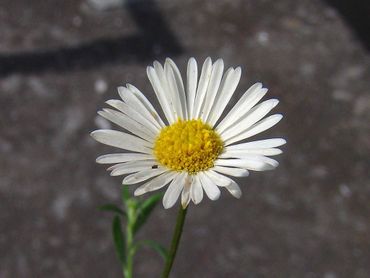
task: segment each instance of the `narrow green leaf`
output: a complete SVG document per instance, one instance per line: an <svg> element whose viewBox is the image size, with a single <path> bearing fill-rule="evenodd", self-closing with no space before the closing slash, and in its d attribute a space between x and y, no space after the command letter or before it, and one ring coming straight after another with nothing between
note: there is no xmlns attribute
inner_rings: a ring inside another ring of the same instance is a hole
<svg viewBox="0 0 370 278"><path fill-rule="evenodd" d="M159 243L152 240L142 240L144 241L140 241L139 244L141 246L147 246L151 248L155 251L166 261L166 260L168 256L168 250L160 244Z"/></svg>
<svg viewBox="0 0 370 278"><path fill-rule="evenodd" d="M104 211L116 213L123 216L126 216L126 214L122 209L117 206L113 204L107 204L103 205L98 208L100 211Z"/></svg>
<svg viewBox="0 0 370 278"><path fill-rule="evenodd" d="M139 204L137 211L137 218L133 228L134 234L137 232L146 221L158 202L160 201L163 196L162 192L157 194L153 195L144 201Z"/></svg>
<svg viewBox="0 0 370 278"><path fill-rule="evenodd" d="M113 220L112 224L112 228L113 238L117 256L121 263L123 264L125 261L125 241L122 230L120 218L118 215L116 215Z"/></svg>

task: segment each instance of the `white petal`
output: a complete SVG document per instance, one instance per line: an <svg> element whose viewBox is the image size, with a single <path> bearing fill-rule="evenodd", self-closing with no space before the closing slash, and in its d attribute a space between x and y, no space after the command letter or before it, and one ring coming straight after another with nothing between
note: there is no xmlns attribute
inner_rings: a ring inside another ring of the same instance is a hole
<svg viewBox="0 0 370 278"><path fill-rule="evenodd" d="M146 160L137 160L120 163L112 165L106 169L108 170L106 171L111 171L117 169L117 168L121 168L125 166L136 165L139 163L140 163L140 166L144 166L148 168L149 165L151 167L157 163L155 159L153 158L154 159Z"/></svg>
<svg viewBox="0 0 370 278"><path fill-rule="evenodd" d="M165 125L163 121L153 106L141 91L134 86L130 84L126 84L127 88L133 92L136 96L143 104L150 113L152 116L158 123L161 127L164 127Z"/></svg>
<svg viewBox="0 0 370 278"><path fill-rule="evenodd" d="M156 177L151 180L143 185L137 188L134 193L135 197L151 191L157 190L163 187L173 180L173 178L179 173L175 172L166 172Z"/></svg>
<svg viewBox="0 0 370 278"><path fill-rule="evenodd" d="M171 208L176 202L180 195L182 190L183 190L185 183L185 179L186 173L181 173L175 177L167 189L163 198L162 202L165 209Z"/></svg>
<svg viewBox="0 0 370 278"><path fill-rule="evenodd" d="M281 120L283 116L280 114L274 114L260 121L248 129L234 137L231 138L227 140L225 140L225 146L227 146L236 142L246 139L262 132L270 128L275 125Z"/></svg>
<svg viewBox="0 0 370 278"><path fill-rule="evenodd" d="M282 152L280 149L276 148L263 148L259 149L254 149L234 150L227 150L227 149L218 157L221 158L242 158L251 154L256 154L266 156L273 156L281 154Z"/></svg>
<svg viewBox="0 0 370 278"><path fill-rule="evenodd" d="M152 132L153 135L155 135L159 132L159 128L152 123L152 122L147 119L138 111L137 111L124 102L119 100L115 100L111 99L111 100L106 101L107 104L115 108L125 114L133 120L143 125L147 128L147 130Z"/></svg>
<svg viewBox="0 0 370 278"><path fill-rule="evenodd" d="M201 73L199 81L194 105L193 118L196 119L200 117L200 113L203 105L204 100L207 90L211 75L212 71L212 62L211 58L208 57L205 61L202 67Z"/></svg>
<svg viewBox="0 0 370 278"><path fill-rule="evenodd" d="M112 130L106 130L102 129L98 130L92 132L91 135L95 140L101 143L111 146L132 151L141 153L152 154L152 149L151 151L152 144L137 137L129 134L118 131Z"/></svg>
<svg viewBox="0 0 370 278"><path fill-rule="evenodd" d="M225 188L234 196L234 197L239 199L241 197L242 193L240 188L238 184L234 181L232 181L230 185Z"/></svg>
<svg viewBox="0 0 370 278"><path fill-rule="evenodd" d="M179 95L173 71L167 62L164 67L156 60L153 64L156 73L158 77L165 94L164 96L167 100L170 110L175 122L179 117L183 118L182 108Z"/></svg>
<svg viewBox="0 0 370 278"><path fill-rule="evenodd" d="M122 87L118 87L118 91L123 101L136 111L139 111L142 116L144 117L159 129L161 129L161 125L157 122L150 112L146 107L136 96L132 91L125 87L121 86Z"/></svg>
<svg viewBox="0 0 370 278"><path fill-rule="evenodd" d="M211 110L210 116L207 121L212 127L217 122L231 98L240 80L241 76L241 69L240 67L236 68L236 69L226 73L224 77L222 83L221 81L220 91L217 95L216 101Z"/></svg>
<svg viewBox="0 0 370 278"><path fill-rule="evenodd" d="M108 120L114 123L132 133L136 135L149 142L153 143L155 137L152 132L143 125L131 119L131 118L124 114L120 112L110 109L103 109L103 111L99 111L98 114Z"/></svg>
<svg viewBox="0 0 370 278"><path fill-rule="evenodd" d="M234 168L219 166L215 166L213 169L213 170L218 172L221 173L231 176L240 177L244 177L249 176L249 171L245 169L241 168Z"/></svg>
<svg viewBox="0 0 370 278"><path fill-rule="evenodd" d="M181 197L181 203L183 208L185 209L188 205L190 201L190 190L192 183L193 179L194 178L188 175L185 178L185 182Z"/></svg>
<svg viewBox="0 0 370 278"><path fill-rule="evenodd" d="M149 79L156 94L157 98L166 117L169 123L173 123L176 121L170 100L169 96L167 95L165 90L162 86L161 82L158 77L156 71L153 67L147 67L147 74Z"/></svg>
<svg viewBox="0 0 370 278"><path fill-rule="evenodd" d="M174 73L171 67L166 63L164 68L166 77L166 82L168 89L169 93L170 91L172 93L168 96L171 98L171 102L174 112L174 116L177 118L175 119L179 118L184 119L184 116L180 98L179 93L175 79Z"/></svg>
<svg viewBox="0 0 370 278"><path fill-rule="evenodd" d="M158 168L154 169L150 168L151 169L146 169L141 171L127 176L123 179L122 184L135 184L141 182L142 182L151 178L159 175L167 171L169 171L165 168Z"/></svg>
<svg viewBox="0 0 370 278"><path fill-rule="evenodd" d="M221 187L225 187L231 184L231 179L212 170L208 170L204 172L215 184ZM214 169L213 167L212 169Z"/></svg>
<svg viewBox="0 0 370 278"><path fill-rule="evenodd" d="M261 119L266 115L277 105L279 101L276 99L270 99L258 105L251 110L244 116L236 122L232 124L229 128L227 128L220 134L225 141L243 132L254 124Z"/></svg>
<svg viewBox="0 0 370 278"><path fill-rule="evenodd" d="M248 158L246 157L242 159L218 159L215 161L215 165L218 166L228 166L232 167L243 168L256 171L262 171L271 170L275 169L278 165L278 161L262 156L254 155L250 155Z"/></svg>
<svg viewBox="0 0 370 278"><path fill-rule="evenodd" d="M243 95L231 110L220 123L217 125L216 130L220 133L224 131L228 127L244 115L267 93L267 89L262 89L262 83L256 83L249 88Z"/></svg>
<svg viewBox="0 0 370 278"><path fill-rule="evenodd" d="M193 181L191 185L190 192L190 196L194 204L198 204L202 201L203 197L203 189L201 184L197 175L196 174L193 178Z"/></svg>
<svg viewBox="0 0 370 278"><path fill-rule="evenodd" d="M198 175L203 188L207 195L210 200L215 200L219 199L221 193L219 189L215 183L205 174L201 172Z"/></svg>
<svg viewBox="0 0 370 278"><path fill-rule="evenodd" d="M118 176L127 174L141 171L149 169L154 165L155 165L156 161L154 160L144 160L140 161L134 161L123 163L117 164L110 167L106 170L112 170L111 174L109 175L114 176Z"/></svg>
<svg viewBox="0 0 370 278"><path fill-rule="evenodd" d="M219 88L221 82L224 66L223 60L222 59L218 59L215 63L212 68L212 72L208 86L205 99L204 102L204 106L200 115L203 121L206 121L208 117L215 100L217 92Z"/></svg>
<svg viewBox="0 0 370 278"><path fill-rule="evenodd" d="M154 160L153 156L148 154L130 153L117 153L113 154L108 154L100 156L96 159L96 162L100 164L106 164L121 163L130 161L145 160Z"/></svg>
<svg viewBox="0 0 370 278"><path fill-rule="evenodd" d="M213 171L214 170L209 170L205 172L216 184L220 186L224 186L234 197L239 198L240 198L241 194L242 194L240 189L238 185L235 181L230 178ZM219 184L220 182L221 180L223 184L224 185Z"/></svg>
<svg viewBox="0 0 370 278"><path fill-rule="evenodd" d="M169 58L167 58L165 64L170 66L171 70L172 68L172 75L171 73L170 75L172 76L172 80L174 80L174 87L179 99L182 112L182 118L184 119L188 119L187 106L184 85L182 79L181 74L178 68L174 62ZM167 77L169 81L169 77L167 73ZM169 74L171 71L168 71Z"/></svg>
<svg viewBox="0 0 370 278"><path fill-rule="evenodd" d="M286 144L286 140L281 138L271 138L273 139L268 139L253 141L245 143L234 145L229 146L225 147L226 151L230 150L237 150L254 149L273 148L281 146L285 144Z"/></svg>
<svg viewBox="0 0 370 278"><path fill-rule="evenodd" d="M234 73L234 69L231 67L220 77L222 77L217 90L214 96L213 104L211 104L207 119L203 120L206 122L210 124L211 123L210 119L213 117L212 113L217 110L216 109L217 104L220 100L218 99L222 97L219 96L223 93L226 83L227 80L230 80L230 78L233 74ZM206 99L208 96L208 90L207 92ZM211 82L212 80L212 76L210 81ZM210 82L209 87L211 84Z"/></svg>
<svg viewBox="0 0 370 278"><path fill-rule="evenodd" d="M195 59L194 58L190 58L188 62L187 71L187 100L188 106L187 104L188 109L189 119L193 119L194 102L195 100L197 85L198 74L197 63Z"/></svg>

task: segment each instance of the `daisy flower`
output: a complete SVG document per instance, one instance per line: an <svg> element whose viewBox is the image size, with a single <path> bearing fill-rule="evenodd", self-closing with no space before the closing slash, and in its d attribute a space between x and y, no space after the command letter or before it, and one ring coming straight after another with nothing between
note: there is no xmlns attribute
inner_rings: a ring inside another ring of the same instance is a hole
<svg viewBox="0 0 370 278"><path fill-rule="evenodd" d="M282 152L278 147L286 143L285 139L277 138L247 142L242 141L266 130L278 123L282 117L281 113L265 117L278 103L278 99L271 99L258 103L268 91L260 83L256 83L247 90L225 116L221 117L239 82L241 75L241 68L230 68L224 73L224 61L220 59L213 63L209 57L205 60L199 74L196 60L192 57L188 62L185 85L178 68L172 60L167 58L163 66L157 61L147 68L147 74L166 119L165 122L142 92L130 84L118 88L120 100L110 100L106 102L110 107L98 112L99 115L126 130L126 132L107 129L97 130L91 133L92 137L101 143L125 150L125 152L103 155L97 158L97 163L114 165L108 168L113 176L126 175L123 180L123 184L138 184L144 182L133 192L136 196L168 186L163 198L164 208L171 208L180 196L182 205L185 209L191 200L195 205L202 201L204 193L213 201L220 197L220 187L225 187L235 198L240 198L241 194L240 186L230 177L247 177L250 171L259 171L272 170L278 166L278 162L268 156L278 155Z"/></svg>

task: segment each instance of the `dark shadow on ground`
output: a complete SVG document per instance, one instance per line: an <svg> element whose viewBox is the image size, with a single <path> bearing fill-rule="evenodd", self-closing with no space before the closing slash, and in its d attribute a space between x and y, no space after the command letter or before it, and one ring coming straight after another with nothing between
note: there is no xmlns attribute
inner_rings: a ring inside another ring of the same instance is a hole
<svg viewBox="0 0 370 278"><path fill-rule="evenodd" d="M132 36L112 39L101 39L71 47L65 47L57 49L35 51L12 54L0 54L0 76L5 76L15 73L38 73L48 71L63 72L83 69L86 70L107 65L137 62L149 62L156 58L160 58L165 55L175 56L182 53L182 48L177 40L168 27L154 1L137 2L129 1L126 6L139 29L139 33Z"/></svg>
<svg viewBox="0 0 370 278"><path fill-rule="evenodd" d="M364 45L369 52L370 50L370 1L366 0L350 0L352 1L344 0L324 0L339 12L354 31L358 37Z"/></svg>

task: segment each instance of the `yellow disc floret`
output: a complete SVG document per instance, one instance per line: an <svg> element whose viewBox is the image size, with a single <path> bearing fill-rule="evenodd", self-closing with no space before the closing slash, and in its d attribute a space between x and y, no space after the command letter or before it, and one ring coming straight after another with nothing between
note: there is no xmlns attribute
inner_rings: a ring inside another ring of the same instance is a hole
<svg viewBox="0 0 370 278"><path fill-rule="evenodd" d="M177 122L162 129L154 144L154 155L161 164L175 171L185 171L192 174L212 168L215 160L223 150L223 143L220 137L209 125L204 123L200 120L178 120Z"/></svg>

